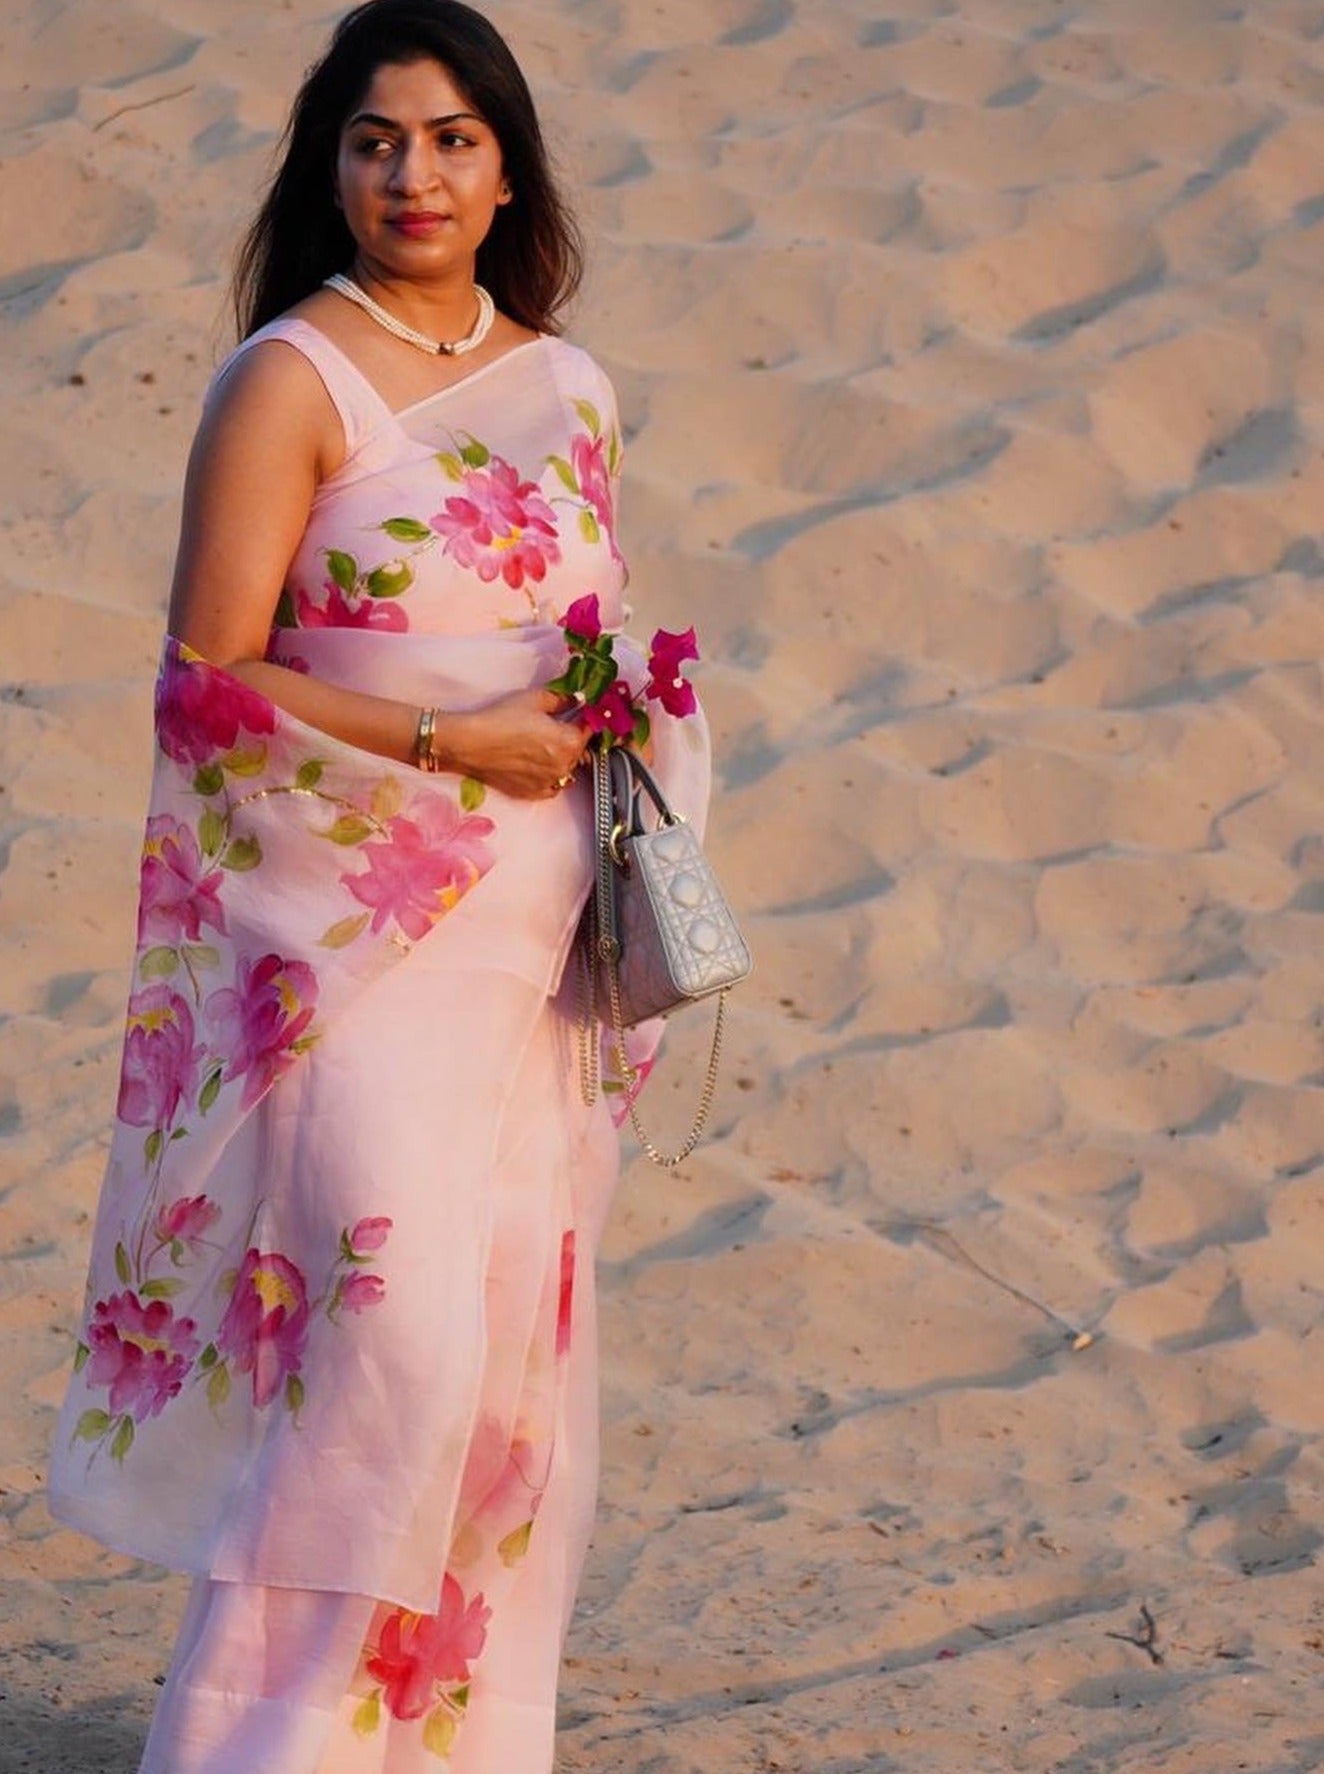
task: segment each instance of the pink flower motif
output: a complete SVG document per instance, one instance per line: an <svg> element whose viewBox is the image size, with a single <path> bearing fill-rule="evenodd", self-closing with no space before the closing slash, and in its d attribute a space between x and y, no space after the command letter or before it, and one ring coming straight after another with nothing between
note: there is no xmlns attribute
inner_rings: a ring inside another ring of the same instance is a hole
<svg viewBox="0 0 1324 1774"><path fill-rule="evenodd" d="M163 1244L179 1242L189 1246L203 1238L221 1216L221 1206L204 1195L182 1198L161 1208L157 1215L154 1228L156 1237Z"/></svg>
<svg viewBox="0 0 1324 1774"><path fill-rule="evenodd" d="M608 729L619 737L628 738L634 732L635 710L629 686L622 678L616 678L597 701L585 703L580 709L578 718L583 725L596 733Z"/></svg>
<svg viewBox="0 0 1324 1774"><path fill-rule="evenodd" d="M217 1351L241 1373L252 1373L254 1405L263 1409L275 1399L286 1377L300 1370L311 1315L304 1274L284 1255L250 1248L245 1255L216 1338Z"/></svg>
<svg viewBox="0 0 1324 1774"><path fill-rule="evenodd" d="M300 588L295 588L294 596L297 626L304 629L345 628L406 632L409 627L408 615L399 602L393 599L378 599L364 593L351 601L329 577L324 583L326 601L320 604Z"/></svg>
<svg viewBox="0 0 1324 1774"><path fill-rule="evenodd" d="M573 438L571 446L571 463L581 494L594 513L601 531L610 544L613 555L620 558L614 535L614 512L611 486L606 456L606 440L601 437L595 439L588 432L579 432Z"/></svg>
<svg viewBox="0 0 1324 1774"><path fill-rule="evenodd" d="M108 1407L113 1416L127 1411L138 1423L156 1415L179 1393L199 1348L196 1323L190 1318L175 1318L172 1306L165 1300L140 1301L134 1292L126 1291L96 1303L86 1335L91 1353L85 1371L89 1385L109 1388Z"/></svg>
<svg viewBox="0 0 1324 1774"><path fill-rule="evenodd" d="M560 1256L560 1285L556 1332L555 1351L558 1358L568 1353L571 1342L571 1334L575 1264L575 1231L570 1229L563 1234Z"/></svg>
<svg viewBox="0 0 1324 1774"><path fill-rule="evenodd" d="M163 983L153 983L130 996L117 1111L119 1119L133 1126L160 1129L170 1125L181 1103L193 1099L204 1049L195 1043L195 1022L187 1000Z"/></svg>
<svg viewBox="0 0 1324 1774"><path fill-rule="evenodd" d="M467 1604L458 1581L449 1573L445 1574L439 1610L432 1616L421 1616L397 1608L387 1617L380 1631L377 1647L365 1664L369 1677L383 1684L388 1710L397 1719L419 1719L433 1706L437 1684L462 1684L469 1680L471 1663L483 1653L491 1611L480 1592Z"/></svg>
<svg viewBox="0 0 1324 1774"><path fill-rule="evenodd" d="M602 629L599 600L596 593L589 593L574 601L559 620L560 626L586 642L593 643L601 637Z"/></svg>
<svg viewBox="0 0 1324 1774"><path fill-rule="evenodd" d="M679 718L694 714L697 704L693 687L681 674L681 663L686 660L697 660L699 656L693 626L677 635L659 628L653 636L648 666L651 675L644 694L660 701L668 713Z"/></svg>
<svg viewBox="0 0 1324 1774"><path fill-rule="evenodd" d="M521 481L514 465L494 456L487 468L465 473L462 492L447 498L444 509L431 519L432 528L445 539L444 550L462 567L473 569L486 584L500 577L513 589L520 589L527 579L541 583L549 567L558 564L561 558L554 512L534 481Z"/></svg>
<svg viewBox="0 0 1324 1774"><path fill-rule="evenodd" d="M307 963L285 960L271 952L257 959L240 958L235 985L214 990L206 1002L206 1013L216 1048L225 1058L224 1080L244 1076L240 1107L250 1109L293 1060L292 1048L304 1037L315 1013L319 986L313 969Z"/></svg>
<svg viewBox="0 0 1324 1774"><path fill-rule="evenodd" d="M156 689L156 723L158 743L167 756L181 765L197 766L234 747L242 731L261 735L275 732L276 712L273 703L229 674L202 661L185 660L174 647L166 653Z"/></svg>
<svg viewBox="0 0 1324 1774"><path fill-rule="evenodd" d="M368 865L363 873L340 877L360 903L373 908L372 933L377 934L391 918L410 939L417 940L485 874L493 860L487 841L496 828L490 818L464 813L448 797L433 795L418 800L409 814L399 814L388 820L385 837L362 843L358 852Z"/></svg>
<svg viewBox="0 0 1324 1774"><path fill-rule="evenodd" d="M360 1219L348 1234L348 1244L354 1255L360 1256L380 1250L386 1242L393 1227L393 1221L388 1217L371 1217Z"/></svg>
<svg viewBox="0 0 1324 1774"><path fill-rule="evenodd" d="M354 1272L345 1277L338 1286L335 1303L337 1309L357 1313L361 1312L378 1304L385 1298L386 1284L383 1278L377 1275Z"/></svg>
<svg viewBox="0 0 1324 1774"><path fill-rule="evenodd" d="M225 913L217 893L224 877L220 868L207 868L193 829L168 814L157 814L148 819L141 863L138 944L158 943L174 946L183 941L199 942L204 924L223 934L226 930Z"/></svg>

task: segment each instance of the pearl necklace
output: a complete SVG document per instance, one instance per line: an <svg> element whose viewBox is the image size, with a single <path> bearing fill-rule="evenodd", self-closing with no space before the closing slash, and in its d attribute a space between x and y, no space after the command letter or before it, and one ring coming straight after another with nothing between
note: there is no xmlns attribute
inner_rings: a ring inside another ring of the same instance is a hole
<svg viewBox="0 0 1324 1774"><path fill-rule="evenodd" d="M337 273L325 280L324 286L335 291L358 306L383 328L398 338L430 355L459 356L475 350L486 338L494 322L496 311L492 298L482 286L473 285L478 304L478 315L470 332L454 342L439 341L406 325L378 303L347 275Z"/></svg>

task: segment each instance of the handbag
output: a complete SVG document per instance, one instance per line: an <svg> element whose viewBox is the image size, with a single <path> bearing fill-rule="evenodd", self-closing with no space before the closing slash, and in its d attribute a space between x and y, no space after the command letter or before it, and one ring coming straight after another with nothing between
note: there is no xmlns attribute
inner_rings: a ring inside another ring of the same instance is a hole
<svg viewBox="0 0 1324 1774"><path fill-rule="evenodd" d="M593 785L595 878L580 928L578 947L584 979L584 1016L580 1031L581 1088L586 1104L595 1103L599 1089L598 1025L605 1021L615 1040L614 1057L625 1082L628 1113L642 1149L652 1162L669 1169L681 1163L698 1146L711 1106L719 1067L727 990L752 971L751 954L692 827L672 810L651 772L632 748L595 744L590 751ZM639 1023L715 995L717 1000L714 1034L699 1103L689 1135L679 1151L666 1155L653 1144L641 1125L634 1102L637 1073L626 1055L625 1032ZM645 801L652 802L652 825L647 820Z"/></svg>

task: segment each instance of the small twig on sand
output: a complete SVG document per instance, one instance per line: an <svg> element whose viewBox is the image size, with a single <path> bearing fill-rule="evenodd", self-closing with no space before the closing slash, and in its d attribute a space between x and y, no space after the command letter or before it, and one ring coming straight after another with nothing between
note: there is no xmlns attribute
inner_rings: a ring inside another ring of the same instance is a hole
<svg viewBox="0 0 1324 1774"><path fill-rule="evenodd" d="M1105 1636L1133 1646L1146 1652L1154 1666L1161 1666L1164 1661L1163 1653L1157 1649L1157 1627L1153 1616L1146 1604L1142 1603L1139 1610L1143 1630L1136 1635L1106 1630Z"/></svg>
<svg viewBox="0 0 1324 1774"><path fill-rule="evenodd" d="M1037 1311L1057 1328L1076 1351L1083 1351L1094 1342L1093 1333L1080 1329L1044 1303L985 1267L967 1251L949 1231L931 1221L915 1221L911 1227L925 1243L940 1253L947 1255L1015 1299Z"/></svg>
<svg viewBox="0 0 1324 1774"><path fill-rule="evenodd" d="M124 105L112 112L92 126L92 133L96 133L124 115L135 112L184 96L196 90L196 82L183 88L141 101Z"/></svg>

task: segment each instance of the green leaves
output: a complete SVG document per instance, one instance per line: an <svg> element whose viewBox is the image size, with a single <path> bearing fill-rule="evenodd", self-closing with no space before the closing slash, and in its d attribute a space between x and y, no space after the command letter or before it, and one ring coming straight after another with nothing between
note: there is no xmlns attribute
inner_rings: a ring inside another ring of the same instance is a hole
<svg viewBox="0 0 1324 1774"><path fill-rule="evenodd" d="M218 1065L208 1076L204 1082L199 1095L199 1108L201 1113L206 1114L215 1103L220 1093L224 1068Z"/></svg>
<svg viewBox="0 0 1324 1774"><path fill-rule="evenodd" d="M220 761L223 768L232 774L243 777L252 777L260 774L266 767L268 756L267 747L260 743L250 750L237 747L223 755Z"/></svg>
<svg viewBox="0 0 1324 1774"><path fill-rule="evenodd" d="M353 1731L360 1736L371 1736L379 1727L381 1715L381 1690L375 1690L362 1700L354 1712L351 1723Z"/></svg>
<svg viewBox="0 0 1324 1774"><path fill-rule="evenodd" d="M207 1401L213 1410L218 1410L227 1401L230 1394L231 1386L228 1368L225 1363L219 1363L211 1371L206 1390Z"/></svg>
<svg viewBox="0 0 1324 1774"><path fill-rule="evenodd" d="M566 459L556 455L551 455L546 459L564 486L572 493L577 495L579 491L579 483L571 464Z"/></svg>
<svg viewBox="0 0 1324 1774"><path fill-rule="evenodd" d="M90 1357L90 1346L80 1340L76 1345L73 1367L75 1374L80 1373Z"/></svg>
<svg viewBox="0 0 1324 1774"><path fill-rule="evenodd" d="M156 946L146 950L139 962L139 974L145 980L169 978L179 967L179 954L174 948L167 946Z"/></svg>
<svg viewBox="0 0 1324 1774"><path fill-rule="evenodd" d="M453 1746L457 1728L457 1720L443 1707L437 1707L427 1718L423 1726L422 1739L424 1748L431 1754L441 1758L448 1757Z"/></svg>
<svg viewBox="0 0 1324 1774"><path fill-rule="evenodd" d="M246 872L257 867L262 862L262 852L258 839L250 834L235 839L220 858L221 867L236 872Z"/></svg>
<svg viewBox="0 0 1324 1774"><path fill-rule="evenodd" d="M203 796L211 796L219 793L224 784L224 775L221 766L217 764L208 764L199 768L196 772L193 781L193 787L196 793Z"/></svg>
<svg viewBox="0 0 1324 1774"><path fill-rule="evenodd" d="M205 809L200 819L198 829L198 839L201 850L209 857L217 857L223 846L226 838L227 822L223 816L211 807Z"/></svg>
<svg viewBox="0 0 1324 1774"><path fill-rule="evenodd" d="M165 1143L162 1129L153 1129L147 1136L144 1143L145 1162L150 1166L155 1164L160 1156ZM120 1267L119 1252L123 1248L117 1245L116 1260L117 1272ZM126 1282L129 1278L127 1273L121 1273L120 1280Z"/></svg>
<svg viewBox="0 0 1324 1774"><path fill-rule="evenodd" d="M422 543L429 540L433 533L428 525L414 518L406 517L389 518L379 526L391 539L406 543Z"/></svg>
<svg viewBox="0 0 1324 1774"><path fill-rule="evenodd" d="M300 765L295 777L295 785L298 789L306 791L315 788L321 780L325 768L321 760L309 759Z"/></svg>
<svg viewBox="0 0 1324 1774"><path fill-rule="evenodd" d="M181 954L190 967L200 969L214 969L220 966L220 952L214 945L185 943L182 947Z"/></svg>
<svg viewBox="0 0 1324 1774"><path fill-rule="evenodd" d="M110 1448L111 1457L118 1462L122 1462L132 1447L135 1435L135 1429L132 1417L126 1414L120 1417Z"/></svg>
<svg viewBox="0 0 1324 1774"><path fill-rule="evenodd" d="M182 1289L184 1284L181 1280L170 1278L148 1280L139 1290L140 1297L145 1300L174 1298Z"/></svg>
<svg viewBox="0 0 1324 1774"><path fill-rule="evenodd" d="M450 452L439 452L436 458L447 478L457 482L463 480L465 472L464 464L458 456Z"/></svg>
<svg viewBox="0 0 1324 1774"><path fill-rule="evenodd" d="M114 1265L117 1277L122 1285L127 1285L131 1279L131 1269L128 1254L123 1242L117 1242L114 1252ZM159 1142L160 1135L157 1129L157 1137Z"/></svg>
<svg viewBox="0 0 1324 1774"><path fill-rule="evenodd" d="M466 812L473 812L483 804L487 793L485 785L477 779L465 776L460 782L460 801L462 809Z"/></svg>
<svg viewBox="0 0 1324 1774"><path fill-rule="evenodd" d="M597 408L591 403L585 400L576 399L573 403L576 412L588 428L595 440L601 435L601 419Z"/></svg>
<svg viewBox="0 0 1324 1774"><path fill-rule="evenodd" d="M298 625L297 614L293 600L288 590L283 589L278 598L273 618L273 626L279 628L292 628Z"/></svg>
<svg viewBox="0 0 1324 1774"><path fill-rule="evenodd" d="M601 530L595 513L590 509L586 507L579 512L579 528L585 540L590 544L596 545L601 540Z"/></svg>
<svg viewBox="0 0 1324 1774"><path fill-rule="evenodd" d="M292 1373L287 1376L285 1384L285 1400L286 1408L296 1415L305 1402L306 1393L304 1383L298 1375Z"/></svg>
<svg viewBox="0 0 1324 1774"><path fill-rule="evenodd" d="M354 557L340 550L330 549L327 553L327 566L332 580L341 591L347 594L353 593L357 585L359 577L359 566Z"/></svg>
<svg viewBox="0 0 1324 1774"><path fill-rule="evenodd" d="M462 461L470 468L480 469L486 466L492 457L488 448L470 434L465 434L469 440L460 451Z"/></svg>
<svg viewBox="0 0 1324 1774"><path fill-rule="evenodd" d="M109 1429L112 1421L110 1414L103 1409L91 1408L86 1410L80 1415L75 1430L75 1440L96 1441L102 1439Z"/></svg>
<svg viewBox="0 0 1324 1774"><path fill-rule="evenodd" d="M334 950L342 949L357 939L367 925L371 914L366 911L360 914L349 916L340 920L329 927L319 940L319 945Z"/></svg>
<svg viewBox="0 0 1324 1774"><path fill-rule="evenodd" d="M345 813L338 817L330 828L320 834L334 843L347 846L359 844L373 834L374 824L362 812Z"/></svg>
<svg viewBox="0 0 1324 1774"><path fill-rule="evenodd" d="M414 572L407 562L398 561L374 569L368 576L366 584L369 595L378 599L399 597L414 583Z"/></svg>

